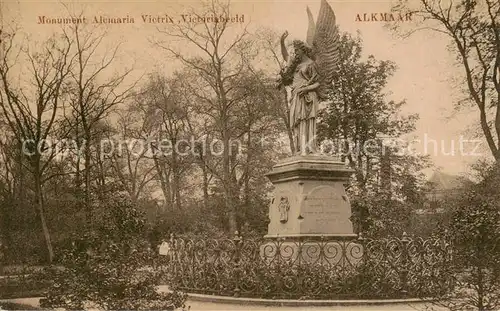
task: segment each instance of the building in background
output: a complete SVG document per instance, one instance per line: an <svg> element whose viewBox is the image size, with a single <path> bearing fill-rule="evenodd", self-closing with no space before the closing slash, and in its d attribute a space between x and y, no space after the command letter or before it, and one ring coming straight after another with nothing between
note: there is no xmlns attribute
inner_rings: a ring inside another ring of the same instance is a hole
<svg viewBox="0 0 500 311"><path fill-rule="evenodd" d="M428 191L425 195L425 201L422 208L415 211L418 214L430 214L443 213L444 211L443 206L442 208L441 203L445 198L458 192L465 184L469 183L471 181L461 176L444 173L440 171L435 171L428 181Z"/></svg>

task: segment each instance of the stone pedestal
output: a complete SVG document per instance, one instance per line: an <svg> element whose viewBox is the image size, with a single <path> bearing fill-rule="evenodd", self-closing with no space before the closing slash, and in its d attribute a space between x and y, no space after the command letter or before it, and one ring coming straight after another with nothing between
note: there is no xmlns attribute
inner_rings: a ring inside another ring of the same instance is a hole
<svg viewBox="0 0 500 311"><path fill-rule="evenodd" d="M294 156L283 160L276 164L267 176L275 187L269 210L269 217L268 234L264 237L270 241L261 247L261 255L269 259L279 252L281 259L286 257L295 262L299 257L301 261L312 262L325 259L330 262L337 262L344 260L358 262L363 250L361 246L353 241L357 236L353 231L353 226L350 219L351 215L351 206L344 187L353 171L337 158L329 156L308 155L306 156Z"/></svg>
<svg viewBox="0 0 500 311"><path fill-rule="evenodd" d="M296 156L285 159L274 166L271 172L266 175L275 186L274 195L269 208L269 221L267 238L284 237L312 237L323 236L344 238L357 236L353 232L353 227L350 220L351 214L351 206L343 185L348 181L353 169L347 168L344 163L335 158L323 156L310 155L308 156Z"/></svg>

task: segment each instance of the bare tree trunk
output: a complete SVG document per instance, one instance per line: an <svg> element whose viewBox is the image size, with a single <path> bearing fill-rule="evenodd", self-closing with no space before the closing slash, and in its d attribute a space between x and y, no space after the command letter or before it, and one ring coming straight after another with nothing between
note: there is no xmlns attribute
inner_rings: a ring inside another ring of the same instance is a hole
<svg viewBox="0 0 500 311"><path fill-rule="evenodd" d="M222 134L223 146L223 170L224 188L224 192L225 206L228 213L228 223L230 235L236 232L238 227L237 220L237 207L235 203L233 190L234 186L232 182L231 170L230 163L229 138L227 133L227 129L224 129Z"/></svg>
<svg viewBox="0 0 500 311"><path fill-rule="evenodd" d="M495 157L497 163L500 163L500 92L498 92L497 99L497 103L495 121L495 127L497 134L497 138L498 146L497 153Z"/></svg>
<svg viewBox="0 0 500 311"><path fill-rule="evenodd" d="M180 209L181 207L180 186L180 179L179 172L178 157L176 147L175 148L177 140L173 137L172 142L174 148L172 148L172 167L171 165L172 173L172 183L173 205L174 203L176 209Z"/></svg>
<svg viewBox="0 0 500 311"><path fill-rule="evenodd" d="M383 149L381 150L385 150L385 154L381 154L381 160L380 175L381 183L380 185L383 195L386 196L390 197L391 189L391 153L389 148L385 149L387 150Z"/></svg>
<svg viewBox="0 0 500 311"><path fill-rule="evenodd" d="M197 157L197 163L202 171L202 175L203 181L202 185L203 195L203 205L206 211L209 207L209 170L208 166L209 158L209 154L205 153L204 148L200 148L198 151L199 153L199 157ZM208 138L209 137L205 138L205 142L203 143L205 147L208 142Z"/></svg>
<svg viewBox="0 0 500 311"><path fill-rule="evenodd" d="M99 174L97 178L97 182L100 188L105 186L105 180L106 178L105 173L105 169L104 164L102 160L102 154L100 148L97 148L96 151L97 152L96 157L96 163L99 169L98 170ZM103 191L98 191L101 192Z"/></svg>
<svg viewBox="0 0 500 311"><path fill-rule="evenodd" d="M166 170L164 166L162 166L162 169L164 173L164 178L165 188L166 192L164 193L166 202L168 204L169 208L172 208L173 206L174 201L172 193L170 177L171 175L170 170L168 173Z"/></svg>
<svg viewBox="0 0 500 311"><path fill-rule="evenodd" d="M12 238L13 231L12 224L13 226L12 217L16 202L12 194L5 191L2 200L1 204L0 221L1 226L0 229L0 252L4 251L3 247L5 246L6 249L10 249L13 245L13 236ZM0 255L0 273L2 272L1 269L3 263ZM5 254L4 257L5 258L7 254Z"/></svg>
<svg viewBox="0 0 500 311"><path fill-rule="evenodd" d="M153 154L153 159L160 183L161 188L165 201L165 205L168 201L169 203L169 196L167 186L165 179L164 173L162 168L156 156L154 155Z"/></svg>
<svg viewBox="0 0 500 311"><path fill-rule="evenodd" d="M75 137L77 138L76 145L77 143L77 148L76 152L77 152L76 158L76 162L75 167L76 165L75 178L75 185L76 189L80 190L80 164L81 160L80 156L81 144L79 137L79 130L78 121L75 127Z"/></svg>
<svg viewBox="0 0 500 311"><path fill-rule="evenodd" d="M202 162L201 169L202 167L203 183L203 203L205 210L208 210L209 195L208 190L209 185L208 178L208 172L206 167Z"/></svg>
<svg viewBox="0 0 500 311"><path fill-rule="evenodd" d="M250 148L252 142L251 127L249 126L247 130L248 134L247 139L247 145L249 150L247 151L246 160L246 166L244 176L241 177L244 178L243 184L244 186L244 204L247 209L250 204L250 172L249 174L250 167L250 163L252 155Z"/></svg>
<svg viewBox="0 0 500 311"><path fill-rule="evenodd" d="M85 149L85 159L84 180L85 184L84 197L86 213L87 223L90 229L92 227L93 219L91 201L91 178L90 174L91 162L90 134L88 130L86 130L86 137L84 151Z"/></svg>
<svg viewBox="0 0 500 311"><path fill-rule="evenodd" d="M42 230L46 245L48 254L48 259L49 263L52 263L54 256L53 248L50 233L46 221L45 217L44 204L42 184L41 178L42 178L40 170L40 162L35 159L34 170L35 175L34 178L35 187L36 205L36 210L41 222Z"/></svg>
<svg viewBox="0 0 500 311"><path fill-rule="evenodd" d="M164 165L160 161L156 156L153 156L153 158L160 183L162 192L165 200L165 205L172 207L173 203L173 200L171 192L170 177L170 173L166 172Z"/></svg>

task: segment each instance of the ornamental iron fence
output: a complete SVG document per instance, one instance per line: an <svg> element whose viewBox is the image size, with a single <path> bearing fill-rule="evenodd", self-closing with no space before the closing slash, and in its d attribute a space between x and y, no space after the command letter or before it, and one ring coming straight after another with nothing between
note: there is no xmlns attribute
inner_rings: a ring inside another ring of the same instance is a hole
<svg viewBox="0 0 500 311"><path fill-rule="evenodd" d="M172 235L168 244L169 250L164 262L170 286L173 289L187 292L240 297L254 297L276 299L379 299L436 297L451 292L455 284L451 267L452 254L450 246L443 240L433 239L410 238L405 234L401 238L341 240L325 237L302 239L293 238L263 239L244 239L236 233L234 239L195 239L177 238Z"/></svg>

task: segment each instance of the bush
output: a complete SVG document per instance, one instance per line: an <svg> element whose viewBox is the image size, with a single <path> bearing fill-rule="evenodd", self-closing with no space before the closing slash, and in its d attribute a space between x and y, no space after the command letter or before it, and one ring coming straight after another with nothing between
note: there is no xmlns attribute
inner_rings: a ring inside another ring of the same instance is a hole
<svg viewBox="0 0 500 311"><path fill-rule="evenodd" d="M130 310L173 310L183 306L187 296L179 292L167 293L158 293L156 287L159 283L160 277L155 268L156 255L147 242L145 235L145 221L143 216L126 198L120 197L109 201L106 208L100 208L104 213L100 215L102 220L93 230L74 240L70 247L64 251L61 260L64 269L58 269L53 271L52 283L47 293L46 298L41 300L41 307L48 308L82 309L90 304L100 309L111 310L125 309Z"/></svg>
<svg viewBox="0 0 500 311"><path fill-rule="evenodd" d="M352 221L357 233L361 232L367 236L379 238L390 236L400 236L409 230L412 212L410 204L389 198L383 195L367 194L361 194L352 198L352 212L351 221Z"/></svg>
<svg viewBox="0 0 500 311"><path fill-rule="evenodd" d="M447 207L451 212L451 218L448 233L453 249L453 268L456 272L457 280L459 285L457 290L441 303L451 310L494 310L500 306L500 178L500 165L487 166L483 164L479 170L481 177L478 183L465 187L458 196L446 199Z"/></svg>

